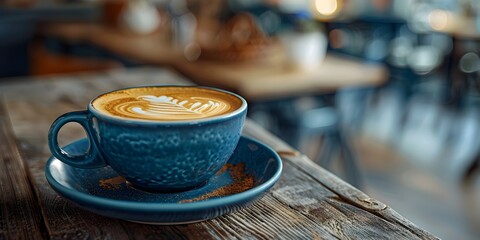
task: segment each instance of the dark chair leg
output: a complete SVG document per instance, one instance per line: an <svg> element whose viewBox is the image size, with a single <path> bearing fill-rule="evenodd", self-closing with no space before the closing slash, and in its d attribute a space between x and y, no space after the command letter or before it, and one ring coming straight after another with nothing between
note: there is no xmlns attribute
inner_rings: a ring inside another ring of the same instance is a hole
<svg viewBox="0 0 480 240"><path fill-rule="evenodd" d="M351 184L356 187L360 189L363 187L363 180L361 174L361 172L359 168L357 158L350 141L344 136L340 133L339 132L338 137L342 154L345 165L346 177Z"/></svg>
<svg viewBox="0 0 480 240"><path fill-rule="evenodd" d="M301 151L302 145L307 138L308 140L309 135L307 131L304 129L300 127L296 131L296 133L291 141L291 145L296 149Z"/></svg>
<svg viewBox="0 0 480 240"><path fill-rule="evenodd" d="M336 149L338 144L334 141L337 141L331 136L327 135L323 137L323 142L318 155L315 161L317 163L321 166L327 168L329 167L333 159L332 160L333 153Z"/></svg>
<svg viewBox="0 0 480 240"><path fill-rule="evenodd" d="M480 167L480 154L477 154L473 161L468 167L466 170L464 175L463 176L463 182L466 183L470 181L473 177Z"/></svg>

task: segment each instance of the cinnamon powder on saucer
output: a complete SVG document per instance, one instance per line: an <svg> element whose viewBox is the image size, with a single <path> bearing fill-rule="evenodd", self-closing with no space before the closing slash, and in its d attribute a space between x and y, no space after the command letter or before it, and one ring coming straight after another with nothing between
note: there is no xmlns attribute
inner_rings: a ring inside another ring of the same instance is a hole
<svg viewBox="0 0 480 240"><path fill-rule="evenodd" d="M118 176L116 177L115 177L107 179L103 179L99 180L99 186L103 188L103 189L110 190L119 189L122 183L126 182L125 178L121 177L122 176Z"/></svg>
<svg viewBox="0 0 480 240"><path fill-rule="evenodd" d="M178 203L186 203L205 200L210 198L217 197L221 197L243 192L254 187L255 183L255 179L252 175L245 172L245 163L240 163L236 164L226 163L222 168L217 174L220 174L226 171L228 171L233 181L233 183L223 187L219 188L195 198L182 200Z"/></svg>
<svg viewBox="0 0 480 240"><path fill-rule="evenodd" d="M245 164L241 163L235 164L227 163L215 174L219 175L227 171L232 179L233 183L214 190L197 197L190 199L185 199L180 201L179 203L186 203L200 201L215 197L221 197L239 193L243 192L254 187L255 183L255 179L254 176L245 172ZM126 182L125 178L118 176L113 178L103 179L99 180L99 186L106 190L115 190L120 189L122 184Z"/></svg>

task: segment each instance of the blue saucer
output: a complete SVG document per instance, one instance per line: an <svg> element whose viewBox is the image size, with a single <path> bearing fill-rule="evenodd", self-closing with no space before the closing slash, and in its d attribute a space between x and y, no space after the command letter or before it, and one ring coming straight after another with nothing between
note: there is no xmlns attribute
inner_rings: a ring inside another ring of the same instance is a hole
<svg viewBox="0 0 480 240"><path fill-rule="evenodd" d="M47 180L53 189L61 196L86 210L109 217L150 224L182 224L208 220L240 209L260 198L268 189L272 187L281 175L282 163L278 155L269 147L259 142L242 136L234 153L225 166L205 185L189 191L173 193L154 193L142 191L132 187L121 177L109 167L90 169L83 169L72 167L53 157L48 160L45 171ZM65 151L74 154L80 154L85 152L89 145L88 139L82 139L64 147Z"/></svg>

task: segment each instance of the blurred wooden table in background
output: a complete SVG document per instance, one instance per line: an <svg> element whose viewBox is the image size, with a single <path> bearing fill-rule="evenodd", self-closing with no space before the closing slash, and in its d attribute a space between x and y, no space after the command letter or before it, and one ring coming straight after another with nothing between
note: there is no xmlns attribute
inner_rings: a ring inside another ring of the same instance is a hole
<svg viewBox="0 0 480 240"><path fill-rule="evenodd" d="M251 61L228 61L199 59L195 61L187 61L182 51L174 47L170 42L167 30L161 29L149 35L137 35L123 31L113 29L94 23L61 23L47 25L43 30L44 34L71 42L86 42L99 46L123 57L129 58L146 64L170 66L196 83L201 85L212 86L230 90L238 93L251 101L299 96L307 94L314 94L331 92L344 87L367 86L373 87L384 84L387 80L389 75L386 67L378 64L371 64L339 56L327 55L323 62L314 71L305 71L289 67L285 64L286 58L282 48L278 43L273 45L269 55L262 59L251 59Z"/></svg>

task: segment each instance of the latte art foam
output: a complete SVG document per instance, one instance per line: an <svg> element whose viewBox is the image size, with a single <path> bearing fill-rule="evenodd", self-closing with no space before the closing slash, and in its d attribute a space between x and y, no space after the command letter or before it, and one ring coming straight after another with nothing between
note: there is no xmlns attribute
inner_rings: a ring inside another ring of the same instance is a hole
<svg viewBox="0 0 480 240"><path fill-rule="evenodd" d="M103 95L93 101L92 104L94 108L103 112L117 117L137 119L166 121L185 120L208 118L232 112L240 107L242 103L240 99L232 95L225 93L203 88L187 87L147 87L145 88L136 88L117 91Z"/></svg>
<svg viewBox="0 0 480 240"><path fill-rule="evenodd" d="M165 96L160 96L158 97L150 95L137 97L137 101L121 103L115 106L113 110L118 113L122 114L124 116L132 117L134 118L140 115L149 118L153 118L170 119L174 120L179 119L188 119L205 118L218 115L227 112L230 108L230 104L225 102L202 97L191 97L191 101L174 99L173 97Z"/></svg>

